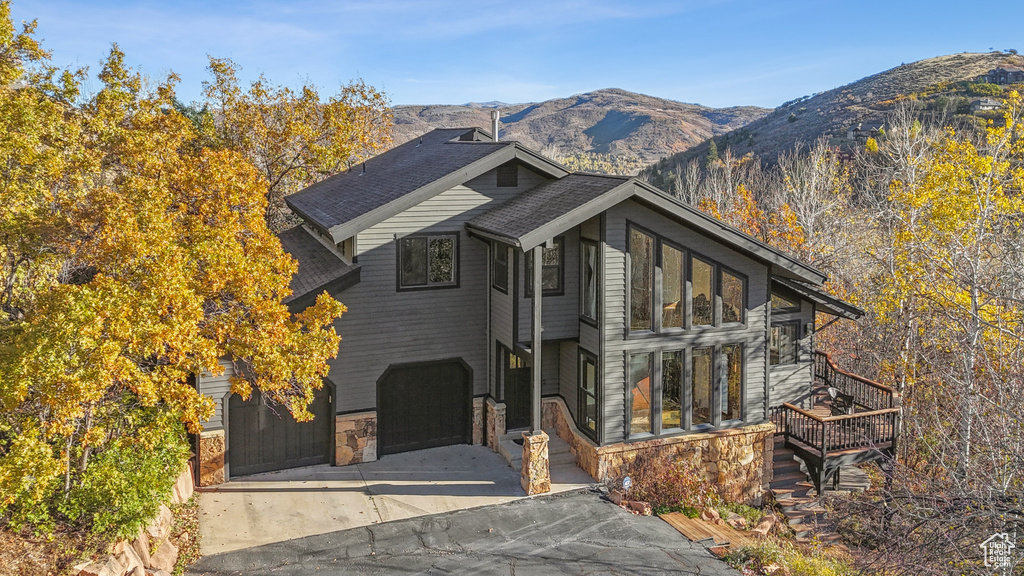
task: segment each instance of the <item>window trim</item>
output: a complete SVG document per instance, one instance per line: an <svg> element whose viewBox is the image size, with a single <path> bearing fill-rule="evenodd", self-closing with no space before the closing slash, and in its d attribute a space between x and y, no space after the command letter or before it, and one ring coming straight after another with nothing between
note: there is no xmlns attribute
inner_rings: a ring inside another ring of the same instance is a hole
<svg viewBox="0 0 1024 576"><path fill-rule="evenodd" d="M746 421L748 408L746 400L747 388L746 344L742 342L731 342L716 346L716 352L720 355L721 373L716 380L723 388L718 391L718 403L722 402L722 393L728 390L728 371L727 356L725 352L725 347L733 347L738 348L740 357L739 370L740 370L739 391L740 399L739 408L740 418L727 420L723 418L727 406L720 406L716 417L713 421L717 421L714 427L733 427Z"/></svg>
<svg viewBox="0 0 1024 576"><path fill-rule="evenodd" d="M576 423L577 428L587 436L599 444L602 433L602 397L600 365L596 355L579 346L577 373L577 400ZM596 409L595 420L595 429L592 431L582 424L584 416L584 397L590 395L583 389L584 365L588 360L594 365L595 371L594 395Z"/></svg>
<svg viewBox="0 0 1024 576"><path fill-rule="evenodd" d="M743 326L747 326L749 303L749 281L747 276L726 265L716 263L718 270L718 274L716 302L717 323L714 327L723 328L730 328ZM742 287L741 320L738 322L724 322L724 286L723 275L727 273L740 280Z"/></svg>
<svg viewBox="0 0 1024 576"><path fill-rule="evenodd" d="M460 232L423 232L395 238L396 259L396 292L404 292L460 288ZM402 280L402 241L415 238L425 238L427 242L426 266L427 270L427 283L422 285L403 285ZM430 238L447 237L454 239L453 254L453 282L439 283L431 283L429 279L430 259Z"/></svg>
<svg viewBox="0 0 1024 576"><path fill-rule="evenodd" d="M498 242L492 242L491 265L491 287L497 290L504 294L508 294L509 282L509 263L511 259L509 255L510 250L508 245ZM497 261L497 256L503 251L505 255L505 260L504 264L505 268L504 286L498 286Z"/></svg>
<svg viewBox="0 0 1024 576"><path fill-rule="evenodd" d="M601 269L600 246L598 241L580 237L580 270L579 293L579 312L580 320L592 326L597 327L600 321L601 313ZM585 279L584 281L586 246L593 247L595 254L595 262L594 281L595 285L594 298L594 318L585 314L584 309Z"/></svg>
<svg viewBox="0 0 1024 576"><path fill-rule="evenodd" d="M656 332L664 334L681 333L687 331L689 322L691 281L689 276L690 264L690 251L676 243L659 237L657 244L657 264L655 288L658 293L658 301L655 307L661 312L658 316L657 328ZM664 292L664 249L666 245L676 251L680 252L682 257L681 266L681 281L682 327L664 327L664 304L663 300Z"/></svg>
<svg viewBox="0 0 1024 576"><path fill-rule="evenodd" d="M559 273L559 285L557 289L542 289L542 297L555 296L560 296L564 295L565 285L565 247L564 236L558 236L552 239L552 243L559 248L559 264L557 265ZM532 272L532 254L529 252L524 252L525 256L523 269L524 287L524 298L532 298L533 294L532 278L529 272ZM543 282L543 269L553 267L554 265L542 265L541 273Z"/></svg>
<svg viewBox="0 0 1024 576"><path fill-rule="evenodd" d="M624 418L624 437L628 440L646 440L660 436L655 432L661 427L656 427L655 416L660 408L661 377L660 372L660 351L649 350L645 351L635 350L626 353L625 375L624 382L625 387L624 394L625 407ZM631 363L634 356L648 356L649 388L650 432L632 433L633 396L631 392L633 387L630 376ZM654 394L654 386L657 382L658 394Z"/></svg>

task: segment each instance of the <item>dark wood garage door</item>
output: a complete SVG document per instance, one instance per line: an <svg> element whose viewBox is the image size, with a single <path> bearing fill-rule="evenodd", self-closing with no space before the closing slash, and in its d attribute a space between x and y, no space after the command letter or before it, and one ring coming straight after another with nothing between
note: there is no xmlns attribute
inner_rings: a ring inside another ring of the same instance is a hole
<svg viewBox="0 0 1024 576"><path fill-rule="evenodd" d="M255 390L248 401L234 394L229 400L228 425L228 451L229 473L233 477L270 471L325 463L330 462L332 406L330 391L325 385L316 395L309 408L314 415L313 421L300 423L295 421L288 410L280 405L272 409L262 404L259 392Z"/></svg>
<svg viewBox="0 0 1024 576"><path fill-rule="evenodd" d="M471 438L471 377L468 369L459 359L435 362L390 366L378 382L377 398L378 424L378 452L382 455L469 442Z"/></svg>

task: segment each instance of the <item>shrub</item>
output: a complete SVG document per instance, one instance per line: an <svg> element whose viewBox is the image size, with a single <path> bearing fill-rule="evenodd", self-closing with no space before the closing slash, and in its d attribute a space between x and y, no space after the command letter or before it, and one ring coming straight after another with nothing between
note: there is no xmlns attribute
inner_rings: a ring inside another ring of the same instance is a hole
<svg viewBox="0 0 1024 576"><path fill-rule="evenodd" d="M756 545L744 547L737 551L730 552L725 558L728 563L746 573L761 574L786 574L790 576L853 576L856 572L848 561L828 555L818 548L805 552L788 543L768 540Z"/></svg>
<svg viewBox="0 0 1024 576"><path fill-rule="evenodd" d="M168 500L178 475L189 457L189 446L183 427L175 416L154 408L139 409L139 425L134 434L125 434L107 443L101 452L92 457L87 468L58 507L67 518L89 527L93 533L125 538L131 538L154 517L160 504Z"/></svg>
<svg viewBox="0 0 1024 576"><path fill-rule="evenodd" d="M657 512L680 511L686 508L696 509L720 505L723 501L717 489L706 477L704 471L699 469L691 460L677 459L674 454L665 453L641 452L629 467L627 473L632 481L632 486L624 492L627 499L649 502ZM618 485L621 486L622 478L618 478Z"/></svg>

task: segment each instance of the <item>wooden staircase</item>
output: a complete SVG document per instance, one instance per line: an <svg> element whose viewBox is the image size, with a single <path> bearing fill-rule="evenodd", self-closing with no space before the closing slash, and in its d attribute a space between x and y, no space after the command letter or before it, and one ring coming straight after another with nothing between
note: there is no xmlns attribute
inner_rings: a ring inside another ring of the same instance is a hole
<svg viewBox="0 0 1024 576"><path fill-rule="evenodd" d="M794 530L796 541L809 541L816 536L821 540L830 542L839 538L825 520L826 510L821 507L815 486L809 479L804 467L790 448L786 447L784 438L777 436L773 453L773 478L770 484L770 490L779 511L784 514L790 527Z"/></svg>

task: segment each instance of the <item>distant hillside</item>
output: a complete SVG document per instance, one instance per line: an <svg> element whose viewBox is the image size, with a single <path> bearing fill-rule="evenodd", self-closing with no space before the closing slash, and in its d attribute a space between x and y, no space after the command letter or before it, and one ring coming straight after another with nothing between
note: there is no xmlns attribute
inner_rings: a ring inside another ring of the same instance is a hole
<svg viewBox="0 0 1024 576"><path fill-rule="evenodd" d="M780 152L792 148L799 142L807 144L823 135L830 138L834 146L855 146L857 141L847 141L848 127L858 124L880 123L900 98L913 94L935 94L940 89L952 90L956 82L970 81L998 66L1022 66L1024 58L1014 55L994 52L990 53L968 53L936 57L900 66L835 89L787 102L770 113L721 137L716 137L716 146L720 154L728 146L736 157L752 152L771 162ZM656 183L661 172L685 165L693 158L706 158L710 143L705 142L682 153L670 156L644 172ZM972 95L964 92L960 97L965 98Z"/></svg>
<svg viewBox="0 0 1024 576"><path fill-rule="evenodd" d="M617 89L608 89L537 103L508 105L498 102L429 106L410 105L394 107L394 141L397 145L437 127L478 126L489 129L491 109L498 108L501 118L500 139L517 140L531 147L561 157L570 157L581 153L600 154L602 159L621 159L629 164L646 165L666 156L683 151L713 135L721 135L763 116L770 110L756 107L740 107L717 109L653 97Z"/></svg>

